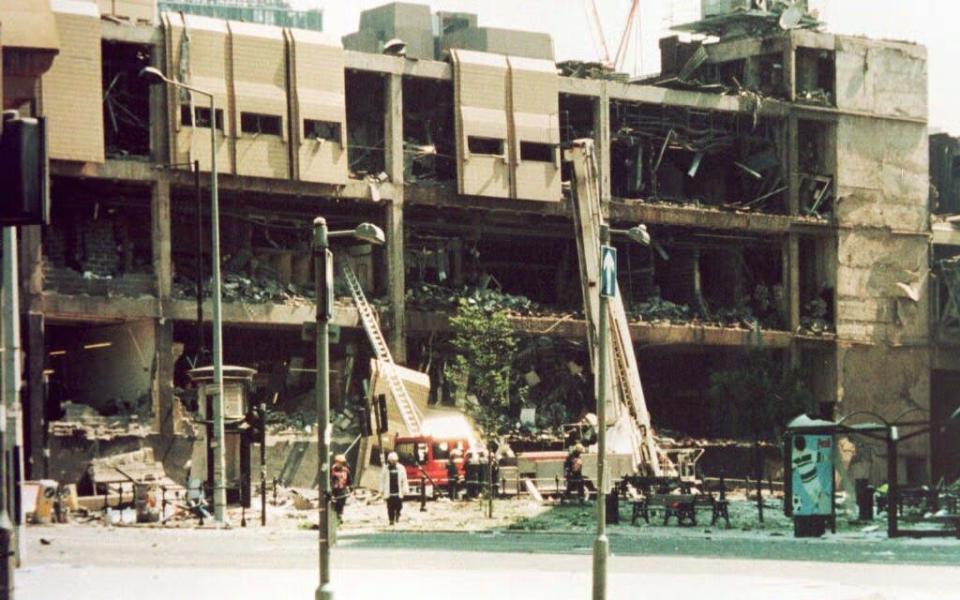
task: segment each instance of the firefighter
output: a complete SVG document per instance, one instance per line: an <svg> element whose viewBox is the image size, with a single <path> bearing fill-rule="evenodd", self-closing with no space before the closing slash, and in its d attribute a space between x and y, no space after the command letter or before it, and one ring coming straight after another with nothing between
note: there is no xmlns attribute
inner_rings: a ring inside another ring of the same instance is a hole
<svg viewBox="0 0 960 600"><path fill-rule="evenodd" d="M446 467L447 473L448 495L451 500L456 500L458 497L458 489L462 478L460 472L459 463L462 463L461 454L460 449L453 449L450 454Z"/></svg>
<svg viewBox="0 0 960 600"><path fill-rule="evenodd" d="M399 458L396 452L391 452L388 456L388 464L381 472L381 494L385 497L387 506L389 524L393 525L399 520L402 509L404 496L409 494L408 480L405 467L399 463Z"/></svg>
<svg viewBox="0 0 960 600"><path fill-rule="evenodd" d="M331 470L331 484L333 500L333 504L339 523L343 523L343 513L346 501L349 495L352 483L350 470L346 461L346 457L342 454L337 454L334 459L334 464Z"/></svg>
<svg viewBox="0 0 960 600"><path fill-rule="evenodd" d="M465 477L466 497L468 499L473 499L477 494L476 469L476 451L471 449L466 452L464 463L466 478Z"/></svg>
<svg viewBox="0 0 960 600"><path fill-rule="evenodd" d="M572 493L576 493L578 500L582 505L584 501L584 482L582 468L582 454L584 450L582 445L576 444L570 451L564 463L564 471L566 482L566 495L569 497Z"/></svg>

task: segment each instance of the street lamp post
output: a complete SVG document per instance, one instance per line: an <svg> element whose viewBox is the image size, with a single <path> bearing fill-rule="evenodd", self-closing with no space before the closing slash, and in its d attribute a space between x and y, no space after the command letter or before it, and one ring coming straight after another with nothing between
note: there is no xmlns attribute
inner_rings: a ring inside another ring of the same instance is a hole
<svg viewBox="0 0 960 600"><path fill-rule="evenodd" d="M156 67L144 67L138 75L152 84L165 84L205 96L209 99L209 126L211 134L211 162L210 166L212 270L212 323L213 383L215 397L213 403L213 433L214 487L213 491L214 519L216 523L223 524L225 520L226 492L225 486L224 421L222 334L221 275L220 265L219 212L216 137L217 124L215 98L212 93L201 90L167 77ZM192 124L196 126L195 116Z"/></svg>
<svg viewBox="0 0 960 600"><path fill-rule="evenodd" d="M593 577L592 600L605 600L607 596L607 558L609 554L609 542L606 532L606 488L605 469L606 447L606 397L609 373L609 295L603 292L603 285L598 285L599 306L596 411L598 424L597 441L597 463L596 536L593 547ZM607 224L600 224L600 240L601 248L609 244L611 232L627 235L632 241L646 245L650 244L650 237L644 225L639 225L626 230L611 230ZM603 262L604 252L600 251L600 278L603 278L604 267ZM613 294L617 289L614 282Z"/></svg>
<svg viewBox="0 0 960 600"><path fill-rule="evenodd" d="M384 232L378 227L369 223L362 223L352 230L329 232L324 217L317 217L313 223L312 249L314 262L316 299L316 365L315 396L317 412L318 447L319 517L319 584L315 594L315 600L333 600L334 596L330 574L330 541L331 525L330 516L331 486L330 475L330 439L331 435L329 385L329 322L333 315L334 302L333 279L333 255L329 247L329 239L339 237L350 237L373 244L383 244L385 240Z"/></svg>

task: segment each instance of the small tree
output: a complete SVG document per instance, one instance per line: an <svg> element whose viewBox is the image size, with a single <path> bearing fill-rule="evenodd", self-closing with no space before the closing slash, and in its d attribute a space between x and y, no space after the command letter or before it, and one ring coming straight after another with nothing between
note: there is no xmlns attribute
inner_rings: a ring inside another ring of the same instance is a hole
<svg viewBox="0 0 960 600"><path fill-rule="evenodd" d="M450 343L454 352L446 367L447 380L453 382L458 392L475 396L476 400L466 402L466 411L473 418L485 439L493 440L509 422L508 413L510 402L509 396L517 344L513 329L505 312L501 310L485 310L467 299L461 300L456 314L449 320L454 335ZM488 516L492 516L492 497L493 484L492 475L493 455L491 451L487 466Z"/></svg>
<svg viewBox="0 0 960 600"><path fill-rule="evenodd" d="M476 402L466 402L466 409L485 437L496 436L509 421L507 417L510 401L509 394L517 345L517 341L506 313L501 310L488 311L467 300L462 300L455 315L449 319L453 335L450 343L455 353L446 365L446 376L460 392L476 396Z"/></svg>
<svg viewBox="0 0 960 600"><path fill-rule="evenodd" d="M746 360L741 368L711 374L709 391L712 415L721 435L732 437L743 437L746 432L753 437L757 488L757 504L759 523L764 522L762 494L763 460L760 445L760 439L775 440L779 438L788 419L806 411L812 404L814 398L795 369L784 370L769 352L757 347L749 351Z"/></svg>

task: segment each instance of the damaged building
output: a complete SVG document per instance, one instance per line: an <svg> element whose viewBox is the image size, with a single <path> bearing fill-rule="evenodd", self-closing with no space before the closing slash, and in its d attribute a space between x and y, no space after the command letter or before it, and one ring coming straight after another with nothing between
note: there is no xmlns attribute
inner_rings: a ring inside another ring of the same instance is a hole
<svg viewBox="0 0 960 600"><path fill-rule="evenodd" d="M341 41L315 31L177 12L119 15L126 3L115 2L108 19L95 2L51 0L61 30L61 50L33 102L23 107L49 117L52 219L49 227L24 227L21 244L27 359L28 476L71 479L71 471L57 464L69 452L106 453L109 444L100 433L66 435L56 424L95 411L100 417L123 416L146 430L112 436L121 452L148 443L159 460L185 459L187 370L208 360L210 323L197 325L197 298L209 319L210 212L207 202L211 149L219 160L225 362L255 368L251 394L293 422L312 424L313 345L300 332L316 310L309 224L322 215L334 230L370 220L386 230L386 246L338 248L336 260L350 267L377 308L395 360L433 376L433 401L446 402L436 354L457 301L465 295L506 308L519 335L538 341L522 358L533 398L577 398L556 421L572 418L590 389L577 253L562 149L578 137L594 138L599 155L601 195L614 228L646 223L655 243L649 248L617 242L621 286L654 426L686 437L748 437L748 432L717 418L714 374L742 369L759 355L779 372L797 372L820 414L831 419L868 411L892 420L906 413L945 415L957 407L948 393L960 370L941 345L945 317L932 318L935 297L957 330L958 281L931 275L925 49L915 45L835 35L805 26L783 29L773 22L738 35L716 14L689 27L711 41L662 40L662 74L631 83L600 68L567 63L559 73L549 37L480 27L475 16L397 3L362 13L359 31ZM349 422L372 356L345 283L338 280L331 385L333 402ZM939 438L903 445L900 456L903 481L922 482L945 473L947 443ZM215 94L216 114L176 90L147 86L136 75L146 65ZM884 479L883 448L859 444L849 466L854 476ZM383 54L394 37L406 44L405 56ZM954 255L935 244L938 265ZM938 206L957 208L944 191ZM945 215L942 239L954 237Z"/></svg>

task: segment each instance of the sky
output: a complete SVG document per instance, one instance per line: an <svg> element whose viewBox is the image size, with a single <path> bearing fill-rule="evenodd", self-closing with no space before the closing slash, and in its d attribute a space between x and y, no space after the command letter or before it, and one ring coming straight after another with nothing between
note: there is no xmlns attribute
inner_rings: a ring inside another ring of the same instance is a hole
<svg viewBox="0 0 960 600"><path fill-rule="evenodd" d="M811 9L817 10L830 32L921 43L928 48L930 128L960 134L960 86L960 78L954 66L960 64L960 2L948 0L808 0ZM599 60L603 55L596 31L588 12L589 0L406 0L430 5L433 10L464 11L478 13L480 26L501 27L550 33L553 37L557 59ZM658 38L668 34L668 25L697 20L700 0L640 0L640 26L631 32L623 70L635 74L657 73L659 61ZM321 8L324 12L324 31L341 36L357 29L361 10L385 4L390 0L290 0L298 8ZM614 54L625 28L631 0L594 0L610 53Z"/></svg>

